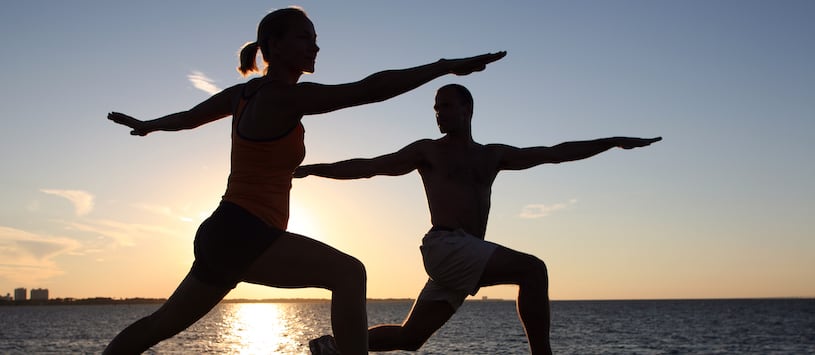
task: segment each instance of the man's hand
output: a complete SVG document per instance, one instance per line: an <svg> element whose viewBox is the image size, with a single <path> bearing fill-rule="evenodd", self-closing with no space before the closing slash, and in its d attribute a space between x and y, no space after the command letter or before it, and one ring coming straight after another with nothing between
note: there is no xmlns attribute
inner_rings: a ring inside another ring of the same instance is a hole
<svg viewBox="0 0 815 355"><path fill-rule="evenodd" d="M124 114L116 112L110 112L107 117L110 120L116 123L124 125L132 128L131 135L144 136L150 132L145 122Z"/></svg>
<svg viewBox="0 0 815 355"><path fill-rule="evenodd" d="M485 69L487 64L494 62L504 57L508 53L505 51L501 51L496 53L490 53L467 58L455 59L442 59L441 61L445 63L448 67L449 72L456 75L467 75L471 73L481 71Z"/></svg>
<svg viewBox="0 0 815 355"><path fill-rule="evenodd" d="M620 137L615 137L615 146L624 149L631 149L635 148L644 147L656 142L662 140L662 137L648 138L642 138Z"/></svg>
<svg viewBox="0 0 815 355"><path fill-rule="evenodd" d="M293 173L293 178L302 178L306 177L310 175L310 170L311 166L309 165L305 165L297 167Z"/></svg>

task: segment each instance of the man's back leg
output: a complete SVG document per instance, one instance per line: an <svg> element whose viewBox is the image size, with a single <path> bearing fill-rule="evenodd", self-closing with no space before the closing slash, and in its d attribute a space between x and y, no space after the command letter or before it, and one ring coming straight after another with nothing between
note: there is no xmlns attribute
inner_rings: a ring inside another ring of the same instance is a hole
<svg viewBox="0 0 815 355"><path fill-rule="evenodd" d="M429 339L431 335L445 324L455 312L453 308L447 301L430 300L416 300L406 320L401 325L395 324L378 325L369 328L369 351L380 351L401 350L416 351Z"/></svg>

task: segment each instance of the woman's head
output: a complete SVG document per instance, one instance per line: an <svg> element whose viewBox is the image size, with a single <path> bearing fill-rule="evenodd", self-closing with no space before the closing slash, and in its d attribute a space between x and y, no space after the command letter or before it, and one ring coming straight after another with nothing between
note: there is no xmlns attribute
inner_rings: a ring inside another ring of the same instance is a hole
<svg viewBox="0 0 815 355"><path fill-rule="evenodd" d="M260 50L264 62L267 66L276 61L290 59L290 51L306 52L297 54L298 58L311 56L311 63L292 63L288 60L286 64L302 66L303 72L313 72L313 58L318 50L315 41L316 37L313 26L304 10L298 7L289 7L274 11L266 15L258 25L257 40L246 44L242 47L239 55L240 65L237 70L244 76L259 71L256 65L256 59L257 51Z"/></svg>

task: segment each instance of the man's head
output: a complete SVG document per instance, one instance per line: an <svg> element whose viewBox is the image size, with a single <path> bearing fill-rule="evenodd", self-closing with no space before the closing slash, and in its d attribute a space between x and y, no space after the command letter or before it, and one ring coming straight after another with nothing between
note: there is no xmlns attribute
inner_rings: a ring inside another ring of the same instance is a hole
<svg viewBox="0 0 815 355"><path fill-rule="evenodd" d="M437 124L442 134L453 133L465 130L469 133L471 120L473 112L473 99L471 93L464 86L457 84L448 84L438 89L436 94L434 108L436 115Z"/></svg>

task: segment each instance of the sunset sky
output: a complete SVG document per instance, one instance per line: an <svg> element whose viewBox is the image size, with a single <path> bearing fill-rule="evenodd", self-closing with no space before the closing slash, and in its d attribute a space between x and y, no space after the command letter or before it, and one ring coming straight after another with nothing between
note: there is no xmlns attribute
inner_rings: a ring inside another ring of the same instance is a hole
<svg viewBox="0 0 815 355"><path fill-rule="evenodd" d="M141 138L128 135L129 130L105 119L114 109L145 120L188 109L218 90L246 80L235 71L240 46L255 39L257 22L270 10L291 5L302 5L316 25L320 50L315 73L301 80L333 84L354 81L376 71L409 67L437 60L507 50L508 56L481 73L463 77L446 76L390 101L304 118L308 164L387 154L421 138L439 138L432 108L435 89L447 83L465 84L475 96L473 135L480 143L503 143L523 147L620 135L665 138L654 146L630 151L613 150L583 161L501 173L495 181L487 239L542 258L549 266L552 299L597 299L815 297L815 2L811 1L348 1L242 1L239 5L222 1L78 1L6 1L0 14L0 165L0 296L20 287L49 289L51 297L167 297L191 267L194 231L219 203L229 171L229 118L183 132L158 132ZM417 245L430 224L420 177L414 172L404 176L342 181L311 177L293 182L290 230L321 240L365 262L369 298L415 298L426 279ZM241 284L227 298L328 298L327 290L284 290ZM514 299L515 286L483 288L478 297Z"/></svg>

